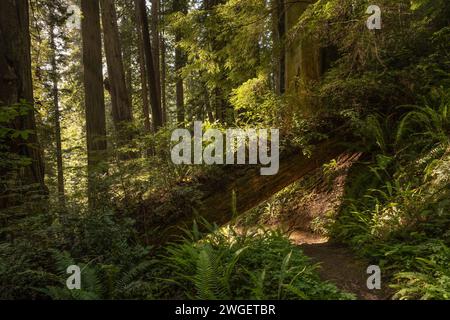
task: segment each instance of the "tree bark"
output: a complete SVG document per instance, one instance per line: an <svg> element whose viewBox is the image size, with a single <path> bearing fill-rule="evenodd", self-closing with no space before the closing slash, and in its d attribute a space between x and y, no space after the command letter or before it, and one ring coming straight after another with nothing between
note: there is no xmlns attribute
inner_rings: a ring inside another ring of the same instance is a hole
<svg viewBox="0 0 450 320"><path fill-rule="evenodd" d="M164 33L161 33L160 41L161 47L161 98L163 117L163 122L166 123L168 122L167 97L166 93L167 83L167 73L166 56L167 52L166 45L164 37Z"/></svg>
<svg viewBox="0 0 450 320"><path fill-rule="evenodd" d="M142 34L143 44L143 48L147 72L147 80L149 89L151 106L152 110L152 115L153 129L156 133L163 125L161 108L160 100L158 98L158 88L155 75L155 69L153 56L151 43L149 31L149 25L145 0L135 0L136 9L138 13L139 19L140 31Z"/></svg>
<svg viewBox="0 0 450 320"><path fill-rule="evenodd" d="M285 152L280 155L280 165L278 173L273 176L261 176L258 167L229 167L224 169L221 174L212 181L201 181L197 187L203 194L202 199L183 198L177 188L173 188L173 193L161 200L161 196L157 195L143 202L135 217L139 221L144 221L138 228L148 229L158 226L162 232L158 233L157 238L151 239L153 244L161 244L177 239L182 232L177 227L190 228L193 220L200 216L209 222L220 226L227 223L233 219L233 211L242 214L253 208L269 198L287 186L313 172L324 164L342 155L350 158L354 157L354 153L347 153L346 146L334 139L322 142L316 146L311 157L306 156L299 150ZM178 204L176 206L167 206L167 201ZM234 193L236 201L236 208L232 207ZM185 183L180 188L186 189Z"/></svg>
<svg viewBox="0 0 450 320"><path fill-rule="evenodd" d="M299 112L304 116L310 117L316 115L319 109L320 103L311 91L310 88L321 79L321 66L322 62L320 44L311 36L301 37L298 35L286 43L286 61L285 78L286 90L295 100L289 105L290 113L295 112ZM307 9L309 5L318 0L310 0L299 2L286 2L286 29L288 30L297 24L300 17ZM299 110L295 110L299 106L303 107Z"/></svg>
<svg viewBox="0 0 450 320"><path fill-rule="evenodd" d="M51 62L52 68L52 80L53 84L52 93L53 97L54 117L56 148L57 171L58 191L58 198L61 205L64 205L65 201L64 178L63 166L62 151L62 145L61 132L60 121L59 98L58 76L57 59L57 49L55 39L55 27L53 23L51 23L50 30L50 45L52 52Z"/></svg>
<svg viewBox="0 0 450 320"><path fill-rule="evenodd" d="M138 49L139 63L139 67L141 86L141 94L142 104L143 120L145 132L151 132L150 113L148 90L147 82L146 71L145 55L143 45L143 35L141 31L140 24L140 16L139 12L136 7L135 13L135 17L136 27L138 31Z"/></svg>
<svg viewBox="0 0 450 320"><path fill-rule="evenodd" d="M133 96L134 92L133 83L133 58L135 54L134 51L138 47L135 47L136 40L135 35L135 29L136 23L134 6L133 2L128 1L125 3L122 2L122 6L120 7L122 11L122 17L130 17L129 20L124 19L119 26L119 35L120 43L131 43L134 45L128 45L122 46L122 53L124 64L125 76L127 87L127 91L129 96L129 100L131 104L131 113L133 118Z"/></svg>
<svg viewBox="0 0 450 320"><path fill-rule="evenodd" d="M160 45L159 22L159 16L160 0L151 0L151 27L153 56L155 71L155 79L157 88L157 92L158 98L160 105L162 105L161 82L161 76L160 53ZM164 124L164 115L162 109L162 119Z"/></svg>
<svg viewBox="0 0 450 320"><path fill-rule="evenodd" d="M227 77L226 76L224 66L225 62L218 54L215 62L219 65L220 71L219 80L216 81L211 93L211 101L216 114L216 120L225 123L232 123L232 108L227 98L227 93L224 89L223 83ZM204 5L205 11L212 16L213 22L216 24L221 22L214 10L218 6L226 2L223 0L205 0ZM222 40L217 37L214 30L209 30L208 40L210 44L211 49L214 54L221 50L225 44Z"/></svg>
<svg viewBox="0 0 450 320"><path fill-rule="evenodd" d="M32 85L29 22L29 13L28 0L10 0L8 1L0 1L0 107L18 104L24 101L29 105L33 105L33 89ZM31 159L31 164L18 172L14 184L19 184L34 192L43 193L47 192L44 182L44 164L36 133L36 127L34 109L29 109L26 115L19 116L6 126L14 130L32 130L28 139L19 139L7 138L5 144L7 152ZM0 208L12 205L15 200L9 193L8 187L0 189ZM0 168L0 176L3 181L6 174L11 174L11 168Z"/></svg>
<svg viewBox="0 0 450 320"><path fill-rule="evenodd" d="M286 54L284 45L286 30L286 15L285 0L272 0L272 17L274 28L273 34L274 50L275 72L275 89L276 93L280 95L285 93L286 87L285 82Z"/></svg>
<svg viewBox="0 0 450 320"><path fill-rule="evenodd" d="M99 173L105 172L100 163L106 159L107 144L106 135L106 128L105 109L102 68L102 50L100 20L99 0L82 0L81 3L83 16L82 25L83 53L84 78L85 96L86 127L88 162L88 186L89 204L92 209L98 206L99 197L103 191L99 183Z"/></svg>
<svg viewBox="0 0 450 320"><path fill-rule="evenodd" d="M167 50L166 46L165 37L164 22L160 34L161 59L161 98L163 118L163 123L167 123L169 119L168 120L167 99L166 89L167 87L167 71L166 58ZM162 17L165 10L164 2L161 2L160 15Z"/></svg>
<svg viewBox="0 0 450 320"><path fill-rule="evenodd" d="M127 89L126 80L122 55L122 50L119 37L119 32L117 22L117 17L114 0L100 0L102 12L102 20L104 36L104 43L107 65L111 98L113 120L116 127L119 132L124 129L123 126L132 121L132 113L130 97ZM132 138L131 135L127 135L128 140Z"/></svg>
<svg viewBox="0 0 450 320"><path fill-rule="evenodd" d="M183 123L185 119L184 100L184 89L183 78L181 74L181 70L183 69L186 64L186 59L184 54L178 44L182 40L181 35L179 31L175 36L175 42L177 43L177 47L175 49L175 61L176 83L176 95L177 115L177 119L178 123Z"/></svg>
<svg viewBox="0 0 450 320"><path fill-rule="evenodd" d="M177 119L178 123L183 123L185 120L184 91L183 77L181 75L181 70L185 67L186 63L186 58L185 54L179 45L179 44L182 39L182 34L178 29L175 34L175 40L176 44L175 53L175 61L176 83L176 97ZM180 12L186 14L188 9L187 4L185 0L174 0L173 7L173 12Z"/></svg>

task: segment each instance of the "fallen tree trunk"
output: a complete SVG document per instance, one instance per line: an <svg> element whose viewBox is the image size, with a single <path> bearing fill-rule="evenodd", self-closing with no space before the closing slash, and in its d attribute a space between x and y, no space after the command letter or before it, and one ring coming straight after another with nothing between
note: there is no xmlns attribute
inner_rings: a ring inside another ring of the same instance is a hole
<svg viewBox="0 0 450 320"><path fill-rule="evenodd" d="M236 197L236 211L241 214L255 207L276 193L320 167L324 164L337 157L346 150L338 147L334 141L329 141L318 146L314 151L311 157L304 156L300 151L291 154L281 158L279 172L273 176L261 176L258 169L249 170L245 175L239 177L235 177L225 185L221 187L217 185L217 191L209 195L203 199L203 207L200 214L209 221L221 225L228 222L232 217L232 194L235 193Z"/></svg>
<svg viewBox="0 0 450 320"><path fill-rule="evenodd" d="M278 174L271 176L262 176L258 166L227 166L222 170L222 174L217 177L198 182L194 185L185 184L173 189L171 195L163 198L159 197L151 199L142 204L138 211L138 226L144 234L149 234L149 230L156 227L158 231L151 237L147 238L148 242L160 244L172 240L181 233L180 227L186 226L189 228L196 217L200 216L209 222L221 225L228 223L233 217L233 209L240 214L244 213L258 205L286 187L317 169L346 151L346 148L335 140L328 140L317 145L310 157L303 155L299 150L281 153ZM235 208L233 208L233 192L236 196Z"/></svg>

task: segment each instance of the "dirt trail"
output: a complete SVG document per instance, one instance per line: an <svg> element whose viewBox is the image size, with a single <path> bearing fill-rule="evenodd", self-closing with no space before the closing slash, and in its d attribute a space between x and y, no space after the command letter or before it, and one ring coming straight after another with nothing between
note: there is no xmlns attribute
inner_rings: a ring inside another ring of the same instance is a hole
<svg viewBox="0 0 450 320"><path fill-rule="evenodd" d="M306 255L310 257L313 262L320 264L321 268L318 271L323 280L332 282L341 290L355 294L359 300L382 300L389 299L391 293L389 289L383 288L380 290L369 290L366 285L367 277L366 271L370 263L354 255L351 250L341 245L329 243L327 238L322 237L306 232L295 231L291 235L291 240L301 248Z"/></svg>
<svg viewBox="0 0 450 320"><path fill-rule="evenodd" d="M350 168L360 159L362 153L349 153L340 155L335 162L328 166L328 174L325 174L323 169L319 169L306 178L313 181L312 185L301 188L288 198L288 202L283 202L279 213L265 222L266 227L282 230L290 236L291 241L300 247L303 251L314 263L318 263L321 267L318 271L323 280L331 282L344 291L355 294L358 299L365 300L382 300L389 299L392 295L391 289L383 287L383 278L381 290L368 290L367 285L367 269L370 263L360 258L348 248L341 245L329 242L328 238L320 235L318 221L326 221L333 217L339 210L344 196L347 179Z"/></svg>
<svg viewBox="0 0 450 320"><path fill-rule="evenodd" d="M337 159L334 171L334 178L331 184L326 182L325 177L319 173L315 178L316 183L306 199L299 197L299 204L287 206L284 221L280 221L278 225L286 226L292 242L298 245L303 251L314 263L318 263L321 267L318 271L323 280L334 283L341 290L355 294L359 300L376 300L389 299L391 293L388 288L383 288L383 280L381 290L369 290L366 283L368 277L367 268L371 263L360 258L347 247L329 242L328 238L313 232L312 224L315 218L327 219L327 212L338 212L344 195L347 177L350 168L360 158L361 154L343 155Z"/></svg>

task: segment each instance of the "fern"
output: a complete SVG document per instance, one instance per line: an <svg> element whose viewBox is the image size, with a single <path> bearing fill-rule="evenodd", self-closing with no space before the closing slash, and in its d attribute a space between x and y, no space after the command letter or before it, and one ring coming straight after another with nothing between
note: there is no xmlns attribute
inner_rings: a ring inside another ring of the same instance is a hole
<svg viewBox="0 0 450 320"><path fill-rule="evenodd" d="M401 120L398 126L395 141L397 145L401 144L403 139L407 138L411 140L411 137L423 137L424 139L419 141L427 147L435 143L447 144L450 132L450 94L442 89L438 89L427 99L425 99L423 106L412 106L408 107L413 111L408 112Z"/></svg>
<svg viewBox="0 0 450 320"><path fill-rule="evenodd" d="M197 291L196 297L203 300L224 299L225 297L225 289L220 282L217 277L218 276L217 263L208 246L207 246L200 251L197 263L197 274L193 277L193 281Z"/></svg>
<svg viewBox="0 0 450 320"><path fill-rule="evenodd" d="M345 297L336 288L328 284L322 284L315 271L316 266L308 264L308 259L279 232L266 230L244 234L240 234L230 227L225 230L217 230L204 236L202 240L193 242L188 235L182 243L171 245L167 250L168 254L163 257L162 263L170 267L168 271L171 276L164 280L183 292L183 296L192 299L286 299L301 298L292 290L288 290L286 286L295 287L299 290L303 290L306 297L311 298L317 297L340 298Z"/></svg>

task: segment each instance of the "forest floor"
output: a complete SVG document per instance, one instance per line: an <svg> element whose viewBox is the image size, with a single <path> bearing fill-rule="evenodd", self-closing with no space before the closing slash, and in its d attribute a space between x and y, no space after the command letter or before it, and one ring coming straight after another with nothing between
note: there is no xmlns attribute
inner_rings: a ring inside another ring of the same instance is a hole
<svg viewBox="0 0 450 320"><path fill-rule="evenodd" d="M312 262L320 265L318 272L322 280L335 284L340 290L354 294L358 300L383 300L390 299L394 292L383 284L387 282L382 280L382 290L370 290L367 286L367 279L371 275L367 273L367 269L371 264L348 247L329 239L324 231L326 224L335 219L344 198L349 171L361 158L361 153L341 154L329 167L328 174L322 168L309 176L305 182L298 181L299 184L286 193L281 192L269 201L277 213L261 221L265 228L280 230L289 236L292 242L301 248L304 254L310 258ZM268 206L265 202L262 207Z"/></svg>
<svg viewBox="0 0 450 320"><path fill-rule="evenodd" d="M381 300L388 299L392 294L391 289L382 286L382 290L369 290L366 283L368 278L367 269L370 263L361 258L349 248L341 244L332 242L325 236L313 231L314 219L326 220L329 212L337 212L337 208L342 204L348 173L353 164L359 160L361 154L348 154L338 158L333 169L333 178L330 183L323 174L316 175L315 184L312 189L308 191L306 197L294 196L291 204L285 207L286 212L282 216L281 220L272 222L272 227L279 227L287 231L293 243L299 246L306 255L310 257L313 263L317 263L321 266L318 271L323 280L333 283L341 290L355 294L358 299L365 300Z"/></svg>
<svg viewBox="0 0 450 320"><path fill-rule="evenodd" d="M305 255L311 258L312 262L320 265L319 273L323 281L328 281L336 285L340 289L347 292L355 294L358 299L363 300L383 300L388 299L392 294L388 288L383 288L380 290L368 290L366 283L368 275L366 271L370 263L357 256L348 248L339 244L330 243L327 238L319 236L309 232L295 231L290 236L291 240L301 248Z"/></svg>

